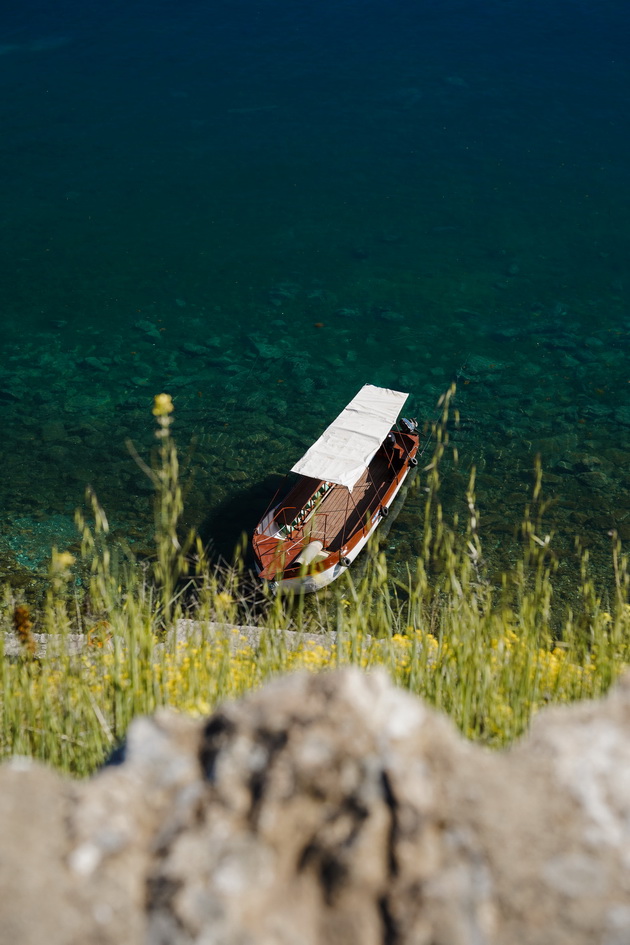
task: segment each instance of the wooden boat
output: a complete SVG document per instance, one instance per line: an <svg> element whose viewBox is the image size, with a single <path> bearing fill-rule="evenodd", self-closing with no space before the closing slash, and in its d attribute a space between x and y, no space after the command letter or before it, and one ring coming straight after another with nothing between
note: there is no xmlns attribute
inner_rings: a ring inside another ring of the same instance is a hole
<svg viewBox="0 0 630 945"><path fill-rule="evenodd" d="M253 548L259 577L276 589L314 592L331 583L351 565L388 512L406 477L417 462L419 439L416 420L401 419L399 427L394 426L409 394L366 384L290 471L298 476L281 498L276 495L253 533Z"/></svg>

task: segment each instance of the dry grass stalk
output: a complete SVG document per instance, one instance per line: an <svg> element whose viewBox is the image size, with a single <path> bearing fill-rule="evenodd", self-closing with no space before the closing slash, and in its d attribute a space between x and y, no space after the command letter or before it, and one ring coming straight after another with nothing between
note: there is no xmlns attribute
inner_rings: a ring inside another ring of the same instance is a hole
<svg viewBox="0 0 630 945"><path fill-rule="evenodd" d="M14 629L20 643L23 653L30 659L34 658L36 651L36 641L32 629L32 622L29 608L25 605L18 605L14 607L13 616L13 623Z"/></svg>

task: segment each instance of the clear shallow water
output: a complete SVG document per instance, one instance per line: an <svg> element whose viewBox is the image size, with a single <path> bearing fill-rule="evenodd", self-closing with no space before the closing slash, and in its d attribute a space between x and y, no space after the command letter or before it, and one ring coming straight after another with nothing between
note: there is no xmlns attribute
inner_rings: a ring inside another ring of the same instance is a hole
<svg viewBox="0 0 630 945"><path fill-rule="evenodd" d="M267 505L267 474L286 470L365 381L408 390L419 418L434 417L437 397L457 375L462 428L456 435L461 464L449 472L442 492L447 508L462 511L469 468L476 464L482 533L488 557L502 565L516 549L511 538L531 489L534 455L541 452L564 577L574 571L573 535L579 533L603 569L613 526L630 543L630 313L627 270L629 254L628 9L624 2L499 2L323 0L317 4L226 2L170 4L30 4L0 18L0 330L3 475L0 479L0 576L32 589L41 586L50 545L73 546L72 515L92 483L118 535L145 549L151 536L150 487L130 457L124 440L151 448L151 396L165 389L175 397L177 434L188 474L187 518L226 551ZM418 546L417 501L411 500L387 538L392 566L400 571Z"/></svg>

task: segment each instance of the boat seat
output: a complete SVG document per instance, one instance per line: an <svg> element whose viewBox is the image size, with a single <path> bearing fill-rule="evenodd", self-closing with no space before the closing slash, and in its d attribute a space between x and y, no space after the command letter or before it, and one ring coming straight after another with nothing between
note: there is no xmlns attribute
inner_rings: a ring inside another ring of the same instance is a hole
<svg viewBox="0 0 630 945"><path fill-rule="evenodd" d="M329 556L329 552L324 551L322 541L318 540L312 540L302 550L300 554L295 560L295 564L311 564L324 560Z"/></svg>

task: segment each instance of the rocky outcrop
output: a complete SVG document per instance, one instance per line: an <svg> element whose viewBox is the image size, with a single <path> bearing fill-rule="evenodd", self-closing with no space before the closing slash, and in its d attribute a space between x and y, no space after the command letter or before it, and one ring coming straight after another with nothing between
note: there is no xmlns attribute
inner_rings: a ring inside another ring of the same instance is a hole
<svg viewBox="0 0 630 945"><path fill-rule="evenodd" d="M71 782L36 764L18 758L0 769L0 941L20 945L121 945L141 943L152 945L441 945L570 945L622 945L630 940L630 681L621 681L605 700L541 712L528 738L507 753L492 753L462 740L448 721L414 698L394 688L385 675L346 670L318 676L304 674L283 678L237 703L224 705L205 725L165 712L132 724L121 763L107 767L88 782Z"/></svg>

